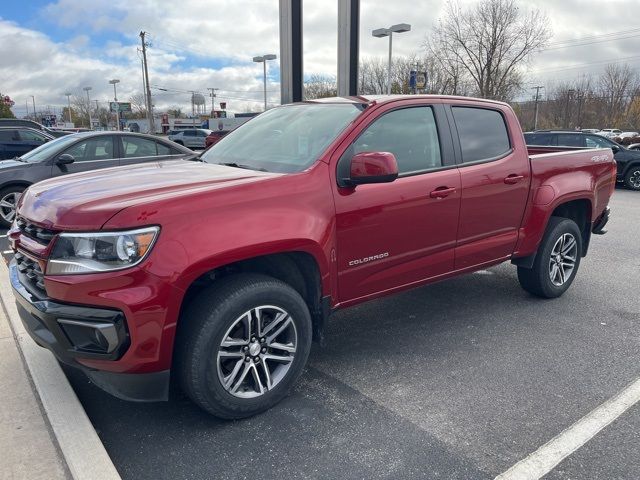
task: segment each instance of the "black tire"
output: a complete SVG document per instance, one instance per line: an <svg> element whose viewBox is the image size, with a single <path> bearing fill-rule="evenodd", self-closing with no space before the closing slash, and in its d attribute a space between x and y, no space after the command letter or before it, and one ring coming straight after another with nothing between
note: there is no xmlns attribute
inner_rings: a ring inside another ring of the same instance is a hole
<svg viewBox="0 0 640 480"><path fill-rule="evenodd" d="M640 191L640 165L633 165L628 171L625 175L624 182L626 187L636 191Z"/></svg>
<svg viewBox="0 0 640 480"><path fill-rule="evenodd" d="M183 389L192 400L207 412L224 419L237 419L251 416L267 410L283 399L289 392L302 372L307 360L311 346L312 324L308 308L300 294L287 284L268 276L255 274L239 274L222 279L204 290L190 303L181 316L177 341L176 371ZM225 388L219 376L218 356L223 338L239 318L256 307L267 305L278 307L287 312L293 321L296 334L296 349L287 371L273 388L254 398L237 398Z"/></svg>
<svg viewBox="0 0 640 480"><path fill-rule="evenodd" d="M577 273L580 263L582 251L582 238L580 230L574 221L566 218L558 217L551 217L539 248L532 268L518 267L518 279L523 289L536 296L544 298L556 298L562 295L571 285ZM576 242L575 265L562 285L557 285L551 280L550 270L552 261L552 251L561 237L566 234L572 235Z"/></svg>
<svg viewBox="0 0 640 480"><path fill-rule="evenodd" d="M10 228L13 221L13 219L9 220L7 215L12 209L13 213L13 218L15 218L15 206L13 209L3 206L5 199L11 197L15 198L15 204L17 201L26 188L27 187L21 186L10 186L0 190L0 228ZM19 194L17 196L14 194Z"/></svg>

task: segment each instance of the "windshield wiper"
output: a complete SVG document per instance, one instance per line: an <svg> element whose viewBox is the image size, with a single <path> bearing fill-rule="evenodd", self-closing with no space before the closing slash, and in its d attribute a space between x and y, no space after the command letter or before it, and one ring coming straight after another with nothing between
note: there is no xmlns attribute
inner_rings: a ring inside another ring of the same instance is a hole
<svg viewBox="0 0 640 480"><path fill-rule="evenodd" d="M268 172L269 171L263 168L259 168L247 165L235 163L233 162L224 162L226 163L222 163L218 164L221 165L238 168L253 170L264 172Z"/></svg>

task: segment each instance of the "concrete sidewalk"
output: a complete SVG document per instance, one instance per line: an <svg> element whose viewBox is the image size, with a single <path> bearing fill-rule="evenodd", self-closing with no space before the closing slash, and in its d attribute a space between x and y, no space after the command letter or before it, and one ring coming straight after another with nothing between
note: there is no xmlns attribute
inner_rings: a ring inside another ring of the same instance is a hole
<svg viewBox="0 0 640 480"><path fill-rule="evenodd" d="M14 480L23 479L49 479L54 480L71 478L56 444L33 388L19 352L4 310L0 306L0 479Z"/></svg>

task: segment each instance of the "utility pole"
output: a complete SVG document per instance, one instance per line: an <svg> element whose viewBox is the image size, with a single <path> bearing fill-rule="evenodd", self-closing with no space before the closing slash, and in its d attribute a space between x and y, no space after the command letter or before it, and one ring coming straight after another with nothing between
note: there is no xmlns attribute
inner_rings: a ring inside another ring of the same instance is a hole
<svg viewBox="0 0 640 480"><path fill-rule="evenodd" d="M154 118L153 119L152 102L149 81L147 58L146 57L146 49L147 43L145 42L145 38L146 32L142 31L141 30L140 34L142 46L142 50L144 69L144 78L146 86L147 118L148 116L149 128L151 134L155 133Z"/></svg>
<svg viewBox="0 0 640 480"><path fill-rule="evenodd" d="M211 102L211 115L213 118L213 113L215 109L215 99L216 95L215 91L220 89L218 88L209 87L207 88L211 93L210 92Z"/></svg>
<svg viewBox="0 0 640 480"><path fill-rule="evenodd" d="M569 89L567 92L565 110L565 128L569 129L570 123L570 105L573 95L576 91L573 89Z"/></svg>
<svg viewBox="0 0 640 480"><path fill-rule="evenodd" d="M37 121L36 116L36 109L35 100L35 96L31 95L32 100L33 104L34 121Z"/></svg>
<svg viewBox="0 0 640 480"><path fill-rule="evenodd" d="M539 99L539 95L540 89L544 89L546 87L542 86L536 86L532 88L536 90L535 101L534 122L534 131L537 130L538 117Z"/></svg>
<svg viewBox="0 0 640 480"><path fill-rule="evenodd" d="M71 93L68 92L63 95L67 96L68 100L68 107L69 119L69 123L73 124L72 119L71 112L71 108L70 99Z"/></svg>

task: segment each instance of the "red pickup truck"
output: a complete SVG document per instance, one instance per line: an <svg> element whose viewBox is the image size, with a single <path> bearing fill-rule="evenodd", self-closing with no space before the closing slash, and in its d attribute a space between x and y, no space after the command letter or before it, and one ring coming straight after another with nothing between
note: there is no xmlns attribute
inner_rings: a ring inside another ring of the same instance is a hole
<svg viewBox="0 0 640 480"><path fill-rule="evenodd" d="M166 400L171 378L203 409L223 418L241 418L265 410L284 397L302 372L313 339L322 341L325 324L331 312L391 293L511 261L525 290L545 299L561 296L573 281L594 233L603 233L609 214L608 203L615 186L616 166L609 148L529 156L515 113L504 103L469 98L437 96L339 97L270 109L226 136L194 162L163 162L83 173L33 184L20 199L17 218L8 235L16 255L9 272L22 321L36 342L53 351L60 361L83 369L96 384L118 397L134 400Z"/></svg>

